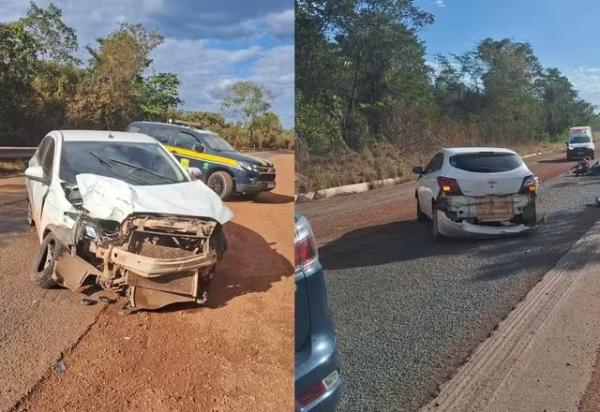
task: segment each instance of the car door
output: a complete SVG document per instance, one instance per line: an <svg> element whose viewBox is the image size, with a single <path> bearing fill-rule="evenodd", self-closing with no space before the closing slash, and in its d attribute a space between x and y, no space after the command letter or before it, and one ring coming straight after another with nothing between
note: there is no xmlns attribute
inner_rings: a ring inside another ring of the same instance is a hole
<svg viewBox="0 0 600 412"><path fill-rule="evenodd" d="M32 216L35 223L39 226L43 204L49 188L48 184L36 181L29 180L28 185L30 189L29 197L31 205ZM51 177L55 146L54 140L51 136L47 136L41 143L37 152L37 165L43 168L45 176Z"/></svg>
<svg viewBox="0 0 600 412"><path fill-rule="evenodd" d="M437 152L432 158L424 170L424 173L418 178L417 187L417 193L421 209L424 213L430 217L432 216L432 201L437 195L439 188L437 180L444 161L444 152Z"/></svg>

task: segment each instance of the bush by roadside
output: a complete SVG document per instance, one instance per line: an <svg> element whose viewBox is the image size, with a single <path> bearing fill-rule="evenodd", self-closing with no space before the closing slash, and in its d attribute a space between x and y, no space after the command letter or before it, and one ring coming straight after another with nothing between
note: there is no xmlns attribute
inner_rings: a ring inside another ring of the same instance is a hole
<svg viewBox="0 0 600 412"><path fill-rule="evenodd" d="M11 160L9 161L0 161L0 176L7 175L11 175L22 174L25 170L27 166L27 160Z"/></svg>

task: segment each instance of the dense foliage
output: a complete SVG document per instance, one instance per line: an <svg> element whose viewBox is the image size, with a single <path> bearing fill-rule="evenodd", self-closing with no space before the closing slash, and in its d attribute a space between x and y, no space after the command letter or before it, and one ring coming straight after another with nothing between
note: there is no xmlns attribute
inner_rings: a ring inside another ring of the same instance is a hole
<svg viewBox="0 0 600 412"><path fill-rule="evenodd" d="M0 24L0 146L20 146L37 145L47 132L54 129L69 128L81 128L123 130L133 120L154 120L165 121L170 117L186 118L201 116L220 119L218 132L222 132L233 144L244 147L292 147L293 141L289 132L283 130L278 116L269 111L269 91L252 82L233 83L223 101L229 111L244 114L238 123L229 123L220 115L212 113L173 111L183 102L179 97L179 79L175 73L151 73L151 51L164 41L161 35L138 24L123 24L105 37L97 39L97 47L87 47L90 57L86 65L76 57L79 47L75 30L63 23L61 10L51 3L46 9L31 2L26 16L14 22ZM229 99L236 94L238 99Z"/></svg>
<svg viewBox="0 0 600 412"><path fill-rule="evenodd" d="M434 16L415 6L413 0L296 0L296 129L300 151L298 169L302 174L309 167L308 162L330 161L331 153L360 153L384 146L391 150L406 153L425 153L445 145L481 145L516 146L561 138L571 125L599 124L593 106L579 98L571 83L558 69L542 67L529 43L505 39L483 39L470 51L462 55L438 56L435 63L427 64L425 44L418 37L419 29L434 22Z"/></svg>

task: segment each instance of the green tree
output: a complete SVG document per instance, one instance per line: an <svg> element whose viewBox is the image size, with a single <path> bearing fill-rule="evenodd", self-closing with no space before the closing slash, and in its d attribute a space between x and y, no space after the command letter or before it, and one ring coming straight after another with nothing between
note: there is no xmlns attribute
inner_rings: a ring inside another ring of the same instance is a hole
<svg viewBox="0 0 600 412"><path fill-rule="evenodd" d="M272 99L271 92L260 85L252 81L238 81L227 88L221 100L222 109L233 117L241 121L241 122L247 130L251 131L251 125L256 117L267 112L271 106L270 100Z"/></svg>
<svg viewBox="0 0 600 412"><path fill-rule="evenodd" d="M156 32L148 30L140 25L132 25L124 24L115 32L102 39L98 39L99 49L87 48L92 56L88 75L85 80L80 83L74 99L69 106L69 117L72 122L78 125L90 127L100 127L123 128L132 120L141 116L144 93L140 92L144 89L142 73L152 62L149 56L150 51L162 42L162 36Z"/></svg>
<svg viewBox="0 0 600 412"><path fill-rule="evenodd" d="M62 20L62 11L51 2L46 9L40 8L36 3L32 1L26 15L21 21L28 32L37 44L37 52L41 59L48 60L52 60L64 63L71 63L78 61L72 56L78 50L78 42L74 29L66 25Z"/></svg>
<svg viewBox="0 0 600 412"><path fill-rule="evenodd" d="M183 102L179 97L178 87L180 83L176 74L170 73L158 73L150 76L142 82L142 101L140 105L142 111L146 114L149 119L155 118L164 120L165 112L176 107Z"/></svg>
<svg viewBox="0 0 600 412"><path fill-rule="evenodd" d="M37 63L37 44L35 40L25 29L21 21L7 24L0 24L0 91L0 125L0 142L7 144L18 144L23 131L28 123L27 117L29 104L33 95L31 81L35 75Z"/></svg>
<svg viewBox="0 0 600 412"><path fill-rule="evenodd" d="M484 89L483 103L487 118L490 122L487 128L489 136L497 140L507 139L511 142L535 138L543 132L543 112L542 105L536 95L536 83L542 73L542 68L530 44L517 42L507 39L497 41L489 38L480 42L477 48L478 57L485 68L485 72L481 76Z"/></svg>
<svg viewBox="0 0 600 412"><path fill-rule="evenodd" d="M284 131L279 118L274 112L267 112L254 118L251 128L253 131L252 139L250 143L255 147L260 149L264 146L269 147L278 147L279 139L283 136Z"/></svg>

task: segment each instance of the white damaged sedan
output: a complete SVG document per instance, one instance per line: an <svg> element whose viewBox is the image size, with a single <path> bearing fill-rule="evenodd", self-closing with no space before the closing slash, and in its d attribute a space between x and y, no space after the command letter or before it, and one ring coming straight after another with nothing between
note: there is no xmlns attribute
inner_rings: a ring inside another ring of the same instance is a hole
<svg viewBox="0 0 600 412"><path fill-rule="evenodd" d="M537 179L517 154L509 149L479 147L443 149L436 153L425 168L415 167L412 171L418 175L415 194L417 202L417 218L422 221L431 220L434 239L441 236L452 237L491 237L526 233L536 226L540 220L536 212L536 201L538 185Z"/></svg>
<svg viewBox="0 0 600 412"><path fill-rule="evenodd" d="M227 248L222 226L234 216L216 194L193 175L200 170L185 170L161 144L151 137L136 133L78 130L52 131L41 142L25 173L29 205L30 223L35 225L41 244L33 265L31 279L40 286L48 288L58 284L73 290L81 290L88 278L93 278L102 288L115 290L127 296L132 307L154 309L176 302L205 302L207 284L212 280L216 265Z"/></svg>

